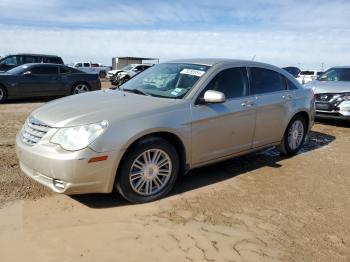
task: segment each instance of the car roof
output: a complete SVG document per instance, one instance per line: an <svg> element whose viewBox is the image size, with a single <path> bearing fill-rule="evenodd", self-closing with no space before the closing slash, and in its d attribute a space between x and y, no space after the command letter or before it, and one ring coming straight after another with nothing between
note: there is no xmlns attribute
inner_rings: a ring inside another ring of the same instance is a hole
<svg viewBox="0 0 350 262"><path fill-rule="evenodd" d="M9 54L5 56L17 55L21 55L36 56L40 56L51 57L60 58L59 56L55 55L40 54L24 53L20 53L16 54Z"/></svg>
<svg viewBox="0 0 350 262"><path fill-rule="evenodd" d="M29 66L27 67L32 66L38 65L43 66L54 66L69 67L67 66L62 64L50 63L25 63L27 64L23 64L19 66Z"/></svg>
<svg viewBox="0 0 350 262"><path fill-rule="evenodd" d="M350 66L335 66L331 68L342 68L346 69L350 68Z"/></svg>
<svg viewBox="0 0 350 262"><path fill-rule="evenodd" d="M168 63L182 63L195 64L212 66L220 64L221 65L229 65L233 63L242 64L249 64L249 66L266 66L278 68L274 66L273 65L255 61L249 60L234 59L220 58L196 58L194 59L181 59L169 61Z"/></svg>

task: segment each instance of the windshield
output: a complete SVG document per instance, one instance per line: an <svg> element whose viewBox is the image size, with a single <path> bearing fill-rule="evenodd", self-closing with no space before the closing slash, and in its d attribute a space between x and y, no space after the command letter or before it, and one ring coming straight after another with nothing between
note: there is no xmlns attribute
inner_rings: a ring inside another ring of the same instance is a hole
<svg viewBox="0 0 350 262"><path fill-rule="evenodd" d="M198 80L209 68L209 66L192 64L172 63L165 63L163 64L159 64L146 70L133 78L121 86L122 89L127 90L138 90L148 95L169 98L183 98Z"/></svg>
<svg viewBox="0 0 350 262"><path fill-rule="evenodd" d="M129 71L130 70L134 67L134 65L130 65L132 64L128 65L122 68L121 70Z"/></svg>
<svg viewBox="0 0 350 262"><path fill-rule="evenodd" d="M350 81L350 68L331 68L321 75L319 76L318 80L323 81Z"/></svg>
<svg viewBox="0 0 350 262"><path fill-rule="evenodd" d="M7 71L7 73L14 74L19 74L25 71L28 67L27 65L22 65L20 66L19 66Z"/></svg>

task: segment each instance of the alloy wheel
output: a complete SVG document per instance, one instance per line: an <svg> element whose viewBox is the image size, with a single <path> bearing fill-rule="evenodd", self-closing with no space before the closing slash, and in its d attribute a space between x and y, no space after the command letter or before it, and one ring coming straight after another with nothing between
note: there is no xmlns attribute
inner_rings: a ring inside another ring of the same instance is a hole
<svg viewBox="0 0 350 262"><path fill-rule="evenodd" d="M131 166L129 174L129 181L133 191L140 195L145 196L150 196L155 194L161 191L167 184L171 176L172 170L172 163L170 158L168 154L162 150L158 149L151 149L145 151L138 156L135 160Z"/></svg>
<svg viewBox="0 0 350 262"><path fill-rule="evenodd" d="M89 90L88 86L85 84L79 84L75 86L73 92L74 94L78 94L88 92Z"/></svg>
<svg viewBox="0 0 350 262"><path fill-rule="evenodd" d="M297 149L301 144L303 140L304 134L304 126L301 120L296 120L291 126L288 132L288 143L289 147L293 150Z"/></svg>

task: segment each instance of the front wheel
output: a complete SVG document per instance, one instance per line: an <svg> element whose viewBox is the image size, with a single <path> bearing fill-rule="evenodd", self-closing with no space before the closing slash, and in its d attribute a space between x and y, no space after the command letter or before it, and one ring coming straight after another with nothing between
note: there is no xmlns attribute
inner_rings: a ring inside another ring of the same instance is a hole
<svg viewBox="0 0 350 262"><path fill-rule="evenodd" d="M290 122L285 132L283 139L281 143L278 147L278 149L282 154L287 155L295 155L300 150L303 145L304 144L307 132L307 127L306 122L304 117L300 116L295 116Z"/></svg>
<svg viewBox="0 0 350 262"><path fill-rule="evenodd" d="M165 140L161 138L150 137L139 142L129 151L123 159L116 181L116 187L123 197L129 201L135 203L143 203L153 201L163 197L168 194L173 187L178 176L179 168L179 158L177 152L173 146Z"/></svg>

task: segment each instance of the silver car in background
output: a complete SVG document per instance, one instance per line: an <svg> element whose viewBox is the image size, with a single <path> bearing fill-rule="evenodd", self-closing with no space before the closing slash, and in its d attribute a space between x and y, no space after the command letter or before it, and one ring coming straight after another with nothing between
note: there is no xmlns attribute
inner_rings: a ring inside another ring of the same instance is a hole
<svg viewBox="0 0 350 262"><path fill-rule="evenodd" d="M314 91L316 100L316 115L318 118L339 119L350 120L350 66L344 66L342 67L335 67L331 68L324 73L316 80L308 83L304 86L311 89Z"/></svg>
<svg viewBox="0 0 350 262"><path fill-rule="evenodd" d="M140 203L156 200L166 195L172 189L179 174L183 174L192 169L276 145L283 154L291 155L296 154L303 144L306 136L313 124L314 114L314 96L312 90L303 88L288 72L271 65L249 61L222 59L193 59L174 61L157 65L139 74L116 90L106 90L82 94L52 101L32 112L17 136L16 147L21 169L27 175L57 192L69 194L88 193L110 193L115 187L129 202Z"/></svg>

